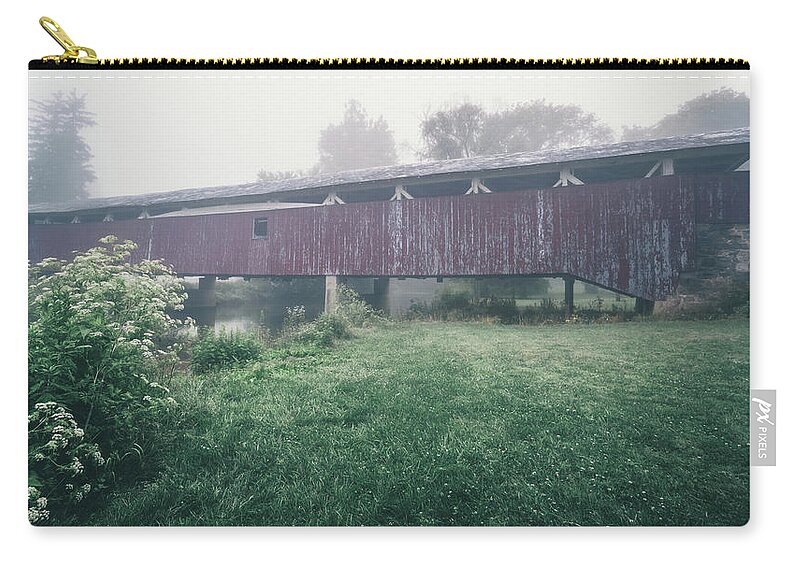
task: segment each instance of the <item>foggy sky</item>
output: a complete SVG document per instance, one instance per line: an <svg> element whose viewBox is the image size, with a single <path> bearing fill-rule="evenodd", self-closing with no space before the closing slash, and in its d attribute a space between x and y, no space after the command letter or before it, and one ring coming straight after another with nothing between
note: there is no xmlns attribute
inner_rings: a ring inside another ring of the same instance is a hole
<svg viewBox="0 0 800 570"><path fill-rule="evenodd" d="M254 181L260 168L269 171L307 169L316 164L318 135L327 125L341 122L347 100L359 100L370 117L383 116L395 136L400 162L416 162L420 147L419 126L426 112L435 112L444 105L468 102L481 104L488 112L503 109L515 103L541 99L558 104L577 104L610 126L618 138L623 125L651 125L695 96L725 86L751 96L747 71L485 71L470 70L438 71L278 71L245 69L221 71L76 71L66 76L63 71L30 71L29 98L43 100L56 91L87 93L87 109L95 113L97 125L82 132L92 151L97 180L88 188L92 197L147 193Z"/></svg>

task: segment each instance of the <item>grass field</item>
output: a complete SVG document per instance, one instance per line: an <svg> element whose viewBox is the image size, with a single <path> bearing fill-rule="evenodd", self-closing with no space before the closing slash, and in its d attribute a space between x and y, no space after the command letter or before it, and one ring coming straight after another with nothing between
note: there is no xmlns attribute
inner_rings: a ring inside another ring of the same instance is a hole
<svg viewBox="0 0 800 570"><path fill-rule="evenodd" d="M151 480L114 495L88 524L109 525L742 525L749 517L748 402L748 320L720 320L703 322L632 322L609 325L502 326L446 323L403 323L365 331L331 349L275 349L261 362L239 371L172 379L172 393L181 404L180 431L163 445L161 471Z"/></svg>

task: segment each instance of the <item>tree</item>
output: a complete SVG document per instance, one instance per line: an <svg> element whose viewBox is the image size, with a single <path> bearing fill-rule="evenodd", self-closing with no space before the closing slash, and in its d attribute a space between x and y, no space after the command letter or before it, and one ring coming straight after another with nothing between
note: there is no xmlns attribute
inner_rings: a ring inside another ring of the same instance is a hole
<svg viewBox="0 0 800 570"><path fill-rule="evenodd" d="M478 105L467 103L438 112L425 118L421 125L423 144L422 158L441 160L484 155L510 153L608 142L612 140L612 131L592 114L584 112L580 107L573 105L556 105L540 100L517 104L496 113L488 113Z"/></svg>
<svg viewBox="0 0 800 570"><path fill-rule="evenodd" d="M488 116L481 138L480 144L483 154L496 154L532 151L553 148L561 148L604 143L614 140L611 129L599 121L594 114L584 112L578 105L556 105L540 100L528 102L517 104L506 110Z"/></svg>
<svg viewBox="0 0 800 570"><path fill-rule="evenodd" d="M92 113L85 109L86 95L78 95L74 91L68 95L58 92L48 100L32 102L29 126L29 166L28 183L29 201L33 203L45 202L56 203L87 197L87 185L96 178L90 163L92 156L91 149L80 134L83 129L95 124Z"/></svg>
<svg viewBox="0 0 800 570"><path fill-rule="evenodd" d="M301 170L293 171L268 171L262 168L257 174L257 181L263 183L296 178L298 178L309 175Z"/></svg>
<svg viewBox="0 0 800 570"><path fill-rule="evenodd" d="M466 103L459 106L439 111L425 118L421 125L421 132L424 146L423 157L436 160L444 160L474 156L482 153L479 144L479 137L483 131L486 119L486 112L478 105Z"/></svg>
<svg viewBox="0 0 800 570"><path fill-rule="evenodd" d="M352 100L347 104L343 121L338 124L331 124L321 132L318 145L320 157L318 167L319 173L325 173L396 164L397 156L393 135L383 118L370 119L359 102Z"/></svg>
<svg viewBox="0 0 800 570"><path fill-rule="evenodd" d="M683 103L675 113L669 114L650 127L635 126L623 126L622 140L626 141L651 139L727 130L749 126L749 98L743 93L726 88L708 92Z"/></svg>

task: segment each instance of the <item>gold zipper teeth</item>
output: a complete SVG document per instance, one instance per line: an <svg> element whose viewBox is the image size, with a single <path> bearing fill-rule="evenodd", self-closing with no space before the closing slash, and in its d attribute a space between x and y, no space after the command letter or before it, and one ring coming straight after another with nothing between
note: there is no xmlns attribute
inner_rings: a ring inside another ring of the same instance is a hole
<svg viewBox="0 0 800 570"><path fill-rule="evenodd" d="M626 58L577 58L543 59L487 58L396 59L392 58L332 58L310 59L280 58L227 58L205 59L161 58L115 58L99 60L100 66L112 67L119 66L188 66L255 67L267 66L272 67L304 67L313 68L379 66L416 68L421 67L514 67L537 68L581 68L604 67L674 68L687 67L750 67L745 59L723 58L670 58L648 59Z"/></svg>

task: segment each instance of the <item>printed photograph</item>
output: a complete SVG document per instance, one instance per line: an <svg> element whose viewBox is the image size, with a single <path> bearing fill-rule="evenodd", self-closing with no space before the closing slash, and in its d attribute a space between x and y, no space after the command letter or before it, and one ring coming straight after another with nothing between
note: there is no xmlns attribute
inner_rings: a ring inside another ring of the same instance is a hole
<svg viewBox="0 0 800 570"><path fill-rule="evenodd" d="M124 69L29 70L28 212L28 521L41 526L410 526L414 527L741 526L749 521L749 235L749 72L745 70L347 69Z"/></svg>

